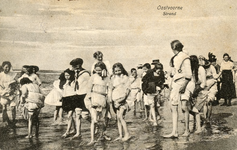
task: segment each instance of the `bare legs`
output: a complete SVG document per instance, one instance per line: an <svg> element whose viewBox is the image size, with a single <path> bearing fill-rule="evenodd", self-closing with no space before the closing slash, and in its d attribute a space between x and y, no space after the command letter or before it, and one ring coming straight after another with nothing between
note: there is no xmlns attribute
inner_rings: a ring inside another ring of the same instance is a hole
<svg viewBox="0 0 237 150"><path fill-rule="evenodd" d="M178 105L173 105L171 106L172 118L173 126L172 133L171 134L165 135L162 137L169 138L176 137L174 138L178 137L178 130L177 132L178 128Z"/></svg>
<svg viewBox="0 0 237 150"><path fill-rule="evenodd" d="M61 136L65 138L68 137L69 133L70 135L70 131L72 124L74 126L73 131L75 131L75 123L73 117L73 111L69 111L68 114L68 123L66 132Z"/></svg>
<svg viewBox="0 0 237 150"><path fill-rule="evenodd" d="M125 111L127 110L122 107L121 106L119 110L117 110L117 121L119 133L119 137L115 139L115 141L117 140L121 140L125 141L129 140L130 136L127 126L126 121L124 119L124 115L123 117L124 111ZM124 130L124 138L122 134L123 133Z"/></svg>
<svg viewBox="0 0 237 150"><path fill-rule="evenodd" d="M182 100L181 102L181 106L184 113L185 123L185 130L183 135L181 136L188 136L190 134L189 127L189 110L188 106L189 104L188 100Z"/></svg>

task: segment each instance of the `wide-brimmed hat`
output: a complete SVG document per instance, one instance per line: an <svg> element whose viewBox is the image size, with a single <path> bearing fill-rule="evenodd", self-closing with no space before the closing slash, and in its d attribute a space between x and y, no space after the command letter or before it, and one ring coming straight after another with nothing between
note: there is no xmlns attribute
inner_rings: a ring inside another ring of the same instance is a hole
<svg viewBox="0 0 237 150"><path fill-rule="evenodd" d="M34 65L33 65L29 67L33 67L31 68L34 69L36 73L37 72L39 71L39 67Z"/></svg>
<svg viewBox="0 0 237 150"><path fill-rule="evenodd" d="M70 65L74 66L78 65L82 65L83 64L83 60L80 58L77 58L73 59L70 63Z"/></svg>
<svg viewBox="0 0 237 150"><path fill-rule="evenodd" d="M211 62L216 62L216 60L217 60L215 55L212 55L214 54L209 52L208 54L208 58L210 59L207 59Z"/></svg>

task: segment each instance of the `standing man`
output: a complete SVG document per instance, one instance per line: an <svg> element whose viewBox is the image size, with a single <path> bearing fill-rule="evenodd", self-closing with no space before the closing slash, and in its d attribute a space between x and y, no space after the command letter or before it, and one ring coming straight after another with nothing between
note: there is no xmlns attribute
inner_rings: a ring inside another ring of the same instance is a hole
<svg viewBox="0 0 237 150"><path fill-rule="evenodd" d="M71 138L76 138L81 136L81 118L84 118L82 111L88 111L85 106L84 99L87 93L87 84L90 77L90 73L83 68L82 69L83 60L80 58L76 58L71 61L70 64L72 66L72 70L76 71L75 72L75 87L74 89L76 93L75 98L74 104L75 108L76 118L76 134Z"/></svg>
<svg viewBox="0 0 237 150"><path fill-rule="evenodd" d="M184 111L185 123L185 131L183 135L181 136L188 136L189 134L189 109L188 105L189 103L188 101L190 97L192 90L190 90L195 88L195 82L194 85L189 84L190 80L191 80L192 76L191 66L189 56L185 53L183 51L183 45L180 41L176 40L175 40L171 42L171 47L174 54L175 55L171 58L171 62L170 64L172 68L172 75L171 73L172 78L170 98L172 115L173 129L171 134L165 135L162 137L167 138L177 138L178 136L178 105L180 100L181 102L181 106L183 113Z"/></svg>

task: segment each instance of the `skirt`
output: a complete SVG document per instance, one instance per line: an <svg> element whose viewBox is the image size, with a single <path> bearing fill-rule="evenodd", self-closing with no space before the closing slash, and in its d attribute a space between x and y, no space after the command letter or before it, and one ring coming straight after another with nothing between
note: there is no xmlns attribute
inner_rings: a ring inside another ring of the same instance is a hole
<svg viewBox="0 0 237 150"><path fill-rule="evenodd" d="M65 97L62 98L62 107L64 111L67 111L65 112L76 110L74 109L79 108L83 110L83 111L87 111L87 109L85 105L84 101L86 94L82 95L76 95Z"/></svg>
<svg viewBox="0 0 237 150"><path fill-rule="evenodd" d="M221 83L222 82L220 94L221 96L221 98L228 99L234 98L236 97L235 86L234 81L233 83L233 78L232 71L230 70L223 70L222 73L222 79Z"/></svg>
<svg viewBox="0 0 237 150"><path fill-rule="evenodd" d="M62 102L61 101L62 97L62 93L55 89L52 89L54 90L50 90L52 91L46 96L45 101L46 104L56 106L62 106Z"/></svg>

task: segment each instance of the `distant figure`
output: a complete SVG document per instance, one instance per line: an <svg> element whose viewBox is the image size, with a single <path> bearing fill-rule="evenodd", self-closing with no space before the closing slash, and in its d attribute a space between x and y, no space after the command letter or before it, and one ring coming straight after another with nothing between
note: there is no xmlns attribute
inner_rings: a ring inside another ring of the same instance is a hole
<svg viewBox="0 0 237 150"><path fill-rule="evenodd" d="M132 68L131 71L131 76L129 78L131 86L131 91L128 98L128 103L130 107L134 106L134 116L136 115L137 107L138 105L141 109L141 78L138 76L137 71L135 68Z"/></svg>
<svg viewBox="0 0 237 150"><path fill-rule="evenodd" d="M211 64L212 65L213 65L216 70L216 73L219 74L220 72L220 66L221 65L217 64L216 60L217 62L216 56L209 52L208 54L208 58L210 59L208 59ZM213 104L214 105L219 105L219 101L221 97L220 92L220 88L221 80L219 77L217 80L217 90L218 90L216 95L216 99Z"/></svg>
<svg viewBox="0 0 237 150"><path fill-rule="evenodd" d="M97 62L103 62L105 64L108 71L108 76L112 75L112 69L109 61L104 60L103 57L103 53L100 51L98 51L94 53L93 56L95 59L95 61L92 66L91 70L91 74L94 74L95 72L94 67Z"/></svg>
<svg viewBox="0 0 237 150"><path fill-rule="evenodd" d="M221 98L224 98L224 103L220 106L231 106L231 100L236 97L235 88L235 84L234 86L235 81L234 68L234 63L230 61L230 57L226 52L223 56L223 60L221 64L221 69L220 67L222 77L221 94Z"/></svg>
<svg viewBox="0 0 237 150"><path fill-rule="evenodd" d="M28 78L34 83L40 86L41 86L42 83L38 76L33 72L34 68L35 67L28 66L26 65L22 67L22 75L18 80L19 83L21 79L25 77Z"/></svg>
<svg viewBox="0 0 237 150"><path fill-rule="evenodd" d="M34 65L29 66L32 68L32 72L38 76L40 76L36 73L39 71L39 67Z"/></svg>
<svg viewBox="0 0 237 150"><path fill-rule="evenodd" d="M139 64L137 67L137 73L138 77L142 78L143 73L143 69L141 68L143 68L143 64Z"/></svg>
<svg viewBox="0 0 237 150"><path fill-rule="evenodd" d="M41 108L44 107L44 97L38 85L34 83L28 78L23 78L20 80L21 88L21 104L25 104L24 105L28 111L28 136L27 134L26 138L31 138L33 137L32 130L33 125L35 124L36 128L35 136L38 137L39 133L39 118L38 118Z"/></svg>

